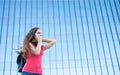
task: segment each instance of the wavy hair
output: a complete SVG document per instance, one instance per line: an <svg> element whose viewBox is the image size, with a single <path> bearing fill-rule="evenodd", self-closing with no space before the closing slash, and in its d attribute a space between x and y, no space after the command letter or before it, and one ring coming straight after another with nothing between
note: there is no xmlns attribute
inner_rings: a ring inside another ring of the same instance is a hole
<svg viewBox="0 0 120 75"><path fill-rule="evenodd" d="M16 53L21 54L22 54L23 57L26 58L28 52L31 52L31 49L29 45L29 41L30 43L31 41L34 45L37 45L37 42L34 42L34 44L32 41L35 39L35 34L38 29L41 29L37 27L32 28L29 32L28 32L23 41L23 46L22 46L20 51Z"/></svg>

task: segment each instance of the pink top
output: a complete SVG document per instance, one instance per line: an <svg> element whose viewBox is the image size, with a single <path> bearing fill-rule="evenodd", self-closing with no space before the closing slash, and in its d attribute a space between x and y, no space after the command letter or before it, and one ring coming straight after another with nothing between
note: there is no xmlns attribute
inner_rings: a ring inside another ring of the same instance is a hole
<svg viewBox="0 0 120 75"><path fill-rule="evenodd" d="M39 55L34 55L30 53L28 53L26 60L26 62L22 70L23 72L27 72L32 73L42 74L42 58L44 47L45 46L41 46L41 51Z"/></svg>

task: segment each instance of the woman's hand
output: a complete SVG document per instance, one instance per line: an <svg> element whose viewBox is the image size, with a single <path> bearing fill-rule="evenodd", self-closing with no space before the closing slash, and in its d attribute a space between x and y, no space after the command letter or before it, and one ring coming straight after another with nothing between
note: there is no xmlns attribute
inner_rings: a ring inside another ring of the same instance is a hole
<svg viewBox="0 0 120 75"><path fill-rule="evenodd" d="M47 43L44 47L44 50L46 50L54 45L56 41L53 39L42 39L42 42L46 42Z"/></svg>
<svg viewBox="0 0 120 75"><path fill-rule="evenodd" d="M38 34L37 35L36 33L35 38L37 41L38 42L42 42L42 35Z"/></svg>

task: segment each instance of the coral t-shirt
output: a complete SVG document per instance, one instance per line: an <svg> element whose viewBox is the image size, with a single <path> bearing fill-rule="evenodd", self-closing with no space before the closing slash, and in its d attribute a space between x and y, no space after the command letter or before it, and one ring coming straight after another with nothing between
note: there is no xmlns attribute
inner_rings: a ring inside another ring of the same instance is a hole
<svg viewBox="0 0 120 75"><path fill-rule="evenodd" d="M42 59L44 48L44 46L42 44L40 54L39 55L35 55L30 53L28 53L26 60L26 62L22 70L24 72L34 73L38 74L42 74Z"/></svg>

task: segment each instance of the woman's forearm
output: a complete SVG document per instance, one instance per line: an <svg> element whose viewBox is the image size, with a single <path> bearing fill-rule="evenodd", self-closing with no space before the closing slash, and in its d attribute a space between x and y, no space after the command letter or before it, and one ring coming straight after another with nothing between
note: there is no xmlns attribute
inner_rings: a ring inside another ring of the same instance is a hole
<svg viewBox="0 0 120 75"><path fill-rule="evenodd" d="M42 39L42 42L46 42L47 43L44 47L44 50L46 50L55 44L56 41L53 39Z"/></svg>
<svg viewBox="0 0 120 75"><path fill-rule="evenodd" d="M53 39L46 39L44 38L43 37L42 42L47 42L48 43L52 41L56 41Z"/></svg>

